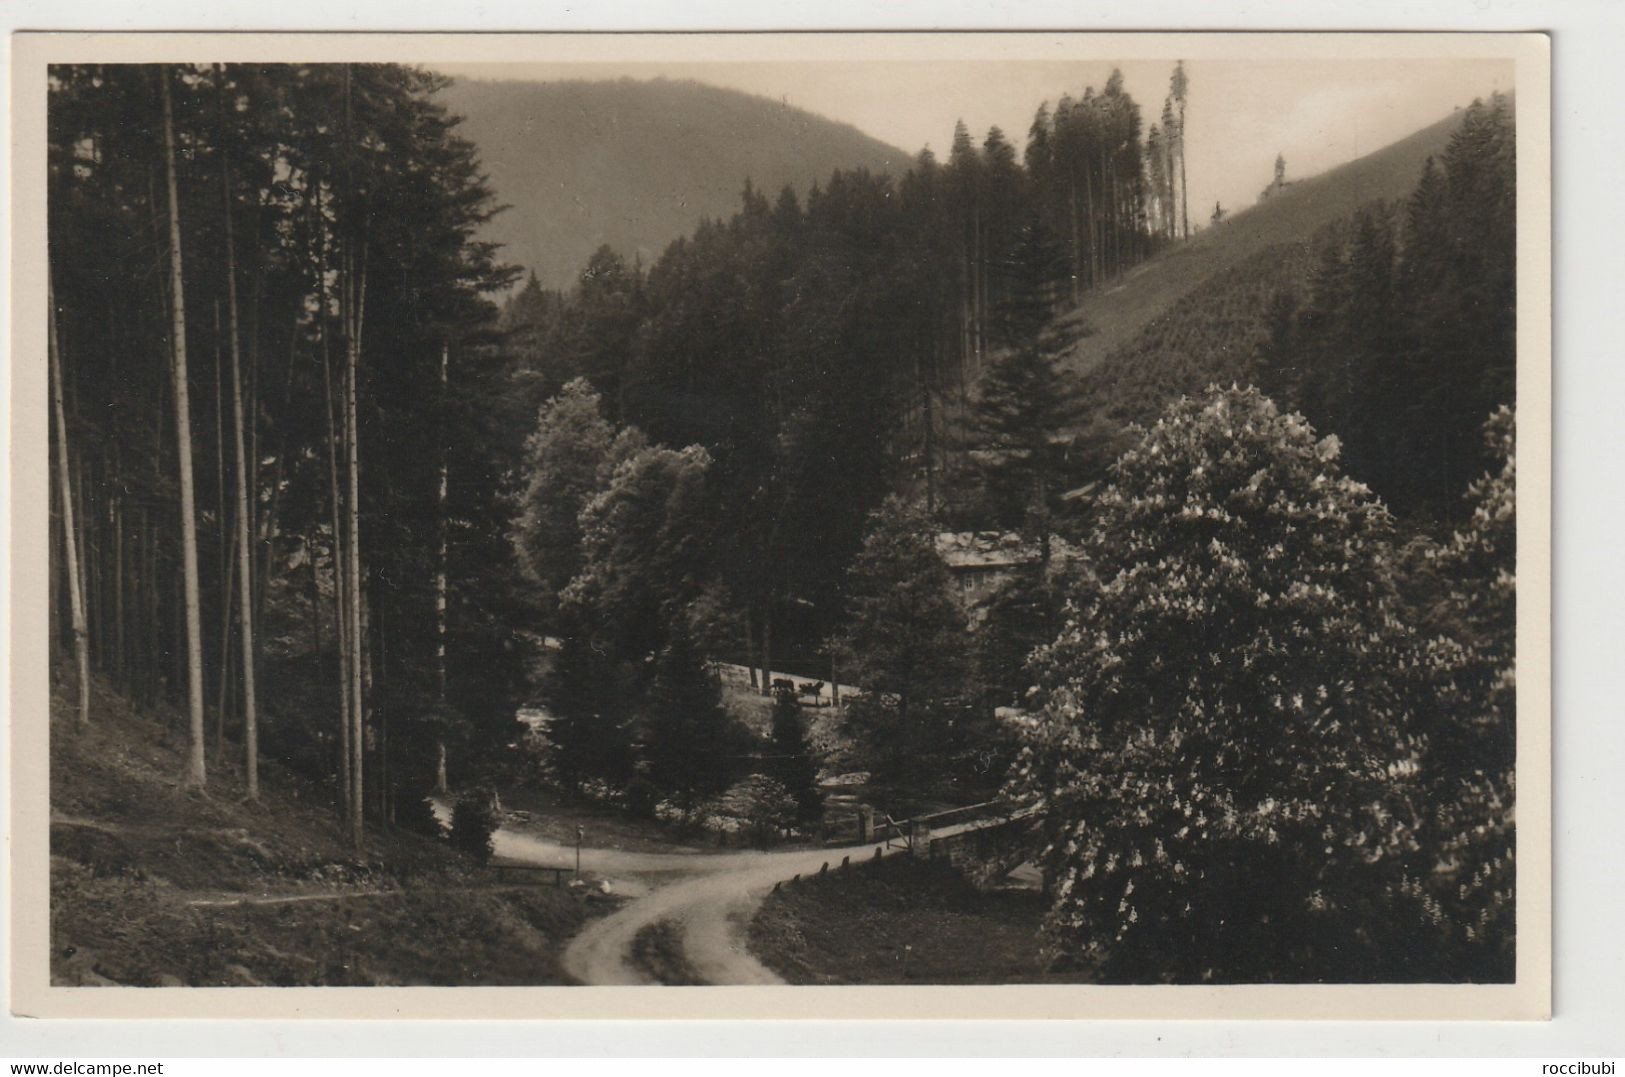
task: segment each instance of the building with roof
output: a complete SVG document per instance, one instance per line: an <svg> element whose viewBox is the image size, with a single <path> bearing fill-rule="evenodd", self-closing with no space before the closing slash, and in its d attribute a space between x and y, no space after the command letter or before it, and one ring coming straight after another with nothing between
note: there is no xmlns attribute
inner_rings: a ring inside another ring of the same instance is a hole
<svg viewBox="0 0 1625 1077"><path fill-rule="evenodd" d="M935 546L953 581L954 594L961 607L974 622L985 616L986 605L1003 587L1023 573L1034 573L1040 570L1043 560L1041 543L1011 531L973 531L969 532L943 532L936 535ZM1051 563L1076 560L1081 552L1057 536L1050 536Z"/></svg>

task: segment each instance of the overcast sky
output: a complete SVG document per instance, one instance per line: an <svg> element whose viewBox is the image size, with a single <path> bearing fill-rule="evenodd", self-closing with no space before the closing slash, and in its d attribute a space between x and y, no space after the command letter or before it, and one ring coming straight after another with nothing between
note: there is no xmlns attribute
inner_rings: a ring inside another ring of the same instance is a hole
<svg viewBox="0 0 1625 1077"><path fill-rule="evenodd" d="M1251 205L1270 177L1277 152L1285 156L1289 178L1315 174L1392 142L1493 91L1513 88L1513 64L1500 60L1248 60L1201 59L1187 62L1189 81L1187 164L1192 220L1205 220L1215 200L1232 210ZM1175 59L1121 63L1043 60L979 61L874 60L795 62L474 64L438 66L445 73L460 77L549 81L562 79L657 78L692 79L780 100L854 126L911 154L926 146L945 157L956 120L963 118L979 141L991 125L1001 126L1020 151L1037 105L1104 83L1114 65L1122 68L1127 91L1139 102L1146 125L1158 120Z"/></svg>

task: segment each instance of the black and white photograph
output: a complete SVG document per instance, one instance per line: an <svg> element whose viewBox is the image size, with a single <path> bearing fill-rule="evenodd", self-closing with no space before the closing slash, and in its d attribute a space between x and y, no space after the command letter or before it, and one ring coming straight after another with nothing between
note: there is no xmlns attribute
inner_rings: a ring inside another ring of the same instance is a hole
<svg viewBox="0 0 1625 1077"><path fill-rule="evenodd" d="M13 782L38 791L38 914L13 926L50 991L80 1000L146 988L299 988L860 987L1073 989L1446 986L1467 1016L1481 987L1495 1016L1541 1016L1549 1004L1548 349L1547 187L1546 43L1526 35L1288 35L819 35L770 50L750 36L549 42L354 52L209 45L43 62L35 168L44 243L12 309L41 346L14 355L40 390L13 403L39 433L31 527L41 616L12 669L37 681L36 752L12 754ZM672 992L702 1014L717 995Z"/></svg>

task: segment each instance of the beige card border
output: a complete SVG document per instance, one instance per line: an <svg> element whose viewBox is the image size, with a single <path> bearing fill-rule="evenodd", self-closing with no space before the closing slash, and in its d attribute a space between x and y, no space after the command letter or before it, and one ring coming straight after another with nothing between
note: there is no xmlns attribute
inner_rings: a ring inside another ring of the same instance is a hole
<svg viewBox="0 0 1625 1077"><path fill-rule="evenodd" d="M12 36L11 374L10 765L9 1007L18 1016L91 1018L534 1019L938 1018L1412 1020L1547 1018L1551 1012L1551 118L1549 38L1539 33L1015 33L795 33L301 34L19 33ZM1238 58L1264 54L1274 58L1503 58L1514 62L1518 143L1518 563L1517 640L1518 926L1516 983L1508 985L1407 986L1060 986L894 987L168 988L54 987L49 984L48 835L47 530L45 202L45 68L52 62L396 61L421 63L895 59L950 62L970 60Z"/></svg>

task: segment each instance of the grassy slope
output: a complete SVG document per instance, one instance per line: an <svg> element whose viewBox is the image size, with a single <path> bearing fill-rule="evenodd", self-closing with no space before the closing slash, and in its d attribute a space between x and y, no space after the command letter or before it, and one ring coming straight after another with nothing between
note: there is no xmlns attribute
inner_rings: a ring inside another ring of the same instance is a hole
<svg viewBox="0 0 1625 1077"><path fill-rule="evenodd" d="M460 132L475 143L499 201L510 206L485 226L485 237L505 244L503 258L536 271L546 285L558 287L573 281L595 249L606 242L629 260L638 254L648 266L672 240L691 232L702 218L724 218L739 209L739 195L747 178L771 200L787 182L804 195L813 182L824 183L835 168L861 168L897 174L909 163L908 155L853 128L765 98L688 81L622 79L617 81L505 82L459 81L442 95L451 110L465 118Z"/></svg>
<svg viewBox="0 0 1625 1077"><path fill-rule="evenodd" d="M1231 283L1241 288L1262 277L1283 278L1303 285L1315 234L1371 202L1403 199L1411 193L1429 156L1441 155L1460 117L1452 115L1387 147L1318 176L1298 181L1277 195L1169 249L1128 273L1126 278L1089 297L1063 320L1078 335L1062 362L1077 374L1090 374L1122 350L1125 360L1143 358L1134 346L1142 333L1158 331L1158 317L1186 317L1183 300L1201 288L1220 289Z"/></svg>
<svg viewBox="0 0 1625 1077"><path fill-rule="evenodd" d="M75 729L70 695L53 691L51 743L51 940L53 981L60 984L204 985L539 984L566 982L556 958L592 908L568 890L503 885L433 841L400 832L372 835L364 861L349 854L325 794L268 765L262 770L262 804L245 805L240 780L226 767L213 768L208 796L183 792L181 717L172 711L144 715L99 683L89 729Z"/></svg>
<svg viewBox="0 0 1625 1077"><path fill-rule="evenodd" d="M1330 245L1342 227L1341 221L1317 232L1313 239L1270 246L1200 284L1180 298L1175 309L1152 318L1131 340L1113 350L1083 378L1090 413L1120 423L1153 421L1172 398L1201 391L1208 385L1251 381L1257 347L1268 335L1267 315L1272 297L1279 291L1291 292L1303 303L1323 245Z"/></svg>
<svg viewBox="0 0 1625 1077"><path fill-rule="evenodd" d="M752 953L789 982L800 984L994 983L1079 982L1088 976L1047 971L1038 938L1045 906L1038 892L984 892L976 890L954 868L897 854L891 860L856 865L852 870L782 888L769 896L750 925L749 942Z"/></svg>

